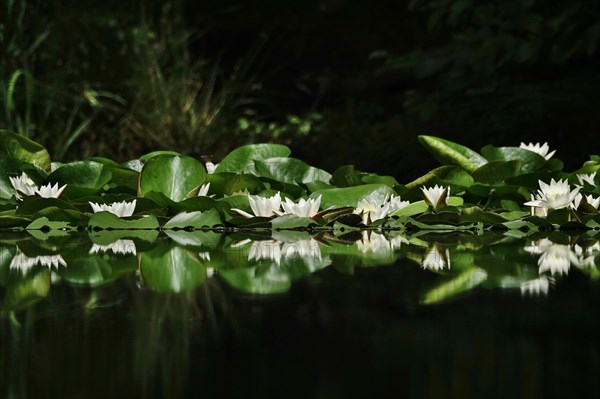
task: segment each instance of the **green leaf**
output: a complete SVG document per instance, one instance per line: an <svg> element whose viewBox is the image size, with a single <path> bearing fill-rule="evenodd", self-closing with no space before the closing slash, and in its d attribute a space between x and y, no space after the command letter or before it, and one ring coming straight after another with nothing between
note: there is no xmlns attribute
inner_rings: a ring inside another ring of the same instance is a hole
<svg viewBox="0 0 600 399"><path fill-rule="evenodd" d="M540 169L546 164L545 158L534 152L529 150L517 147L495 147L491 145L486 145L481 150L482 155L489 161L522 161L522 173L528 173Z"/></svg>
<svg viewBox="0 0 600 399"><path fill-rule="evenodd" d="M464 222L482 222L487 225L501 224L507 221L507 219L493 212L486 212L478 207L474 206L472 207L464 208L460 215L460 220Z"/></svg>
<svg viewBox="0 0 600 399"><path fill-rule="evenodd" d="M296 215L292 214L287 214L285 215L279 216L271 220L273 230L274 229L286 229L305 228L312 224L316 224L311 218L305 217L300 217Z"/></svg>
<svg viewBox="0 0 600 399"><path fill-rule="evenodd" d="M19 217L21 216L2 215L0 218L0 229L5 228L11 228L24 227L31 223L31 218Z"/></svg>
<svg viewBox="0 0 600 399"><path fill-rule="evenodd" d="M140 260L140 264L141 278L144 285L155 291L164 293L173 292L177 293L190 291L202 284L206 276L206 271L197 256L181 247L171 244L164 243L157 246L150 251L141 253Z"/></svg>
<svg viewBox="0 0 600 399"><path fill-rule="evenodd" d="M155 216L146 216L138 219L128 220L124 220L109 212L99 212L92 215L89 221L89 227L93 228L108 229L159 229L159 224Z"/></svg>
<svg viewBox="0 0 600 399"><path fill-rule="evenodd" d="M255 160L255 169L259 176L270 178L287 183L308 183L316 181L321 181L326 183L331 180L331 174L321 169L310 166L304 162L295 158L279 157L274 157L263 160Z"/></svg>
<svg viewBox="0 0 600 399"><path fill-rule="evenodd" d="M33 164L46 171L50 170L51 161L47 150L41 145L21 135L4 130L0 130L0 154L4 154L10 158L16 159L22 161Z"/></svg>
<svg viewBox="0 0 600 399"><path fill-rule="evenodd" d="M419 140L426 149L431 152L434 157L444 165L457 165L470 172L474 171L479 167L487 163L487 160L473 150L453 142L433 136L419 135Z"/></svg>
<svg viewBox="0 0 600 399"><path fill-rule="evenodd" d="M189 192L206 181L207 174L204 167L201 162L193 158L185 156L160 155L153 158L146 163L141 171L140 180L140 194L143 196L151 192L161 193L171 200L178 202L183 200Z"/></svg>
<svg viewBox="0 0 600 399"><path fill-rule="evenodd" d="M55 207L61 209L74 211L78 212L78 209L70 203L64 200L55 198L27 197L23 201L19 206L16 211L16 215L23 216L34 215L43 210L51 207Z"/></svg>
<svg viewBox="0 0 600 399"><path fill-rule="evenodd" d="M519 160L514 160L510 161L492 161L480 167L473 172L472 175L475 181L490 184L498 182L503 182L508 178L513 177L519 174L523 163Z"/></svg>
<svg viewBox="0 0 600 399"><path fill-rule="evenodd" d="M211 183L210 190L211 193L215 193L218 198L227 195L231 195L237 192L244 192L246 189L250 194L255 194L265 189L265 186L257 176L248 174L222 173L217 174L208 175L207 181Z"/></svg>
<svg viewBox="0 0 600 399"><path fill-rule="evenodd" d="M289 148L283 145L275 144L252 144L237 148L227 155L219 164L216 170L217 173L227 172L238 173L256 173L254 161L258 161L265 160L269 158L280 157L285 157L289 156L291 152Z"/></svg>
<svg viewBox="0 0 600 399"><path fill-rule="evenodd" d="M205 227L212 227L223 224L219 213L216 209L212 209L205 212L193 211L195 212L182 212L178 214L166 223L163 227L165 229L182 229L191 227L197 229L201 229Z"/></svg>
<svg viewBox="0 0 600 399"><path fill-rule="evenodd" d="M421 201L414 202L390 214L390 216L412 216L424 213L428 210L429 206L425 201L421 200Z"/></svg>
<svg viewBox="0 0 600 399"><path fill-rule="evenodd" d="M466 171L460 168L453 166L443 166L430 171L425 175L407 184L406 187L414 192L420 192L420 187L425 186L433 186L438 185L447 186L449 185L461 187L470 187L474 182L473 177Z"/></svg>
<svg viewBox="0 0 600 399"><path fill-rule="evenodd" d="M111 180L112 175L109 167L97 162L89 161L79 161L65 164L48 176L48 181L54 183L61 185L68 184L63 194L70 198L80 198L86 196L92 195L102 190L103 186Z"/></svg>
<svg viewBox="0 0 600 399"><path fill-rule="evenodd" d="M348 206L355 207L360 200L364 198L376 202L383 202L384 199L392 195L396 195L396 193L393 189L386 185L380 184L369 184L365 185L352 187L321 190L313 192L310 197L314 199L320 195L322 196L321 203L321 208L338 207L344 207Z"/></svg>
<svg viewBox="0 0 600 399"><path fill-rule="evenodd" d="M62 221L51 221L46 217L42 217L35 220L26 227L26 230L40 230L44 229L57 230L72 229L68 222Z"/></svg>

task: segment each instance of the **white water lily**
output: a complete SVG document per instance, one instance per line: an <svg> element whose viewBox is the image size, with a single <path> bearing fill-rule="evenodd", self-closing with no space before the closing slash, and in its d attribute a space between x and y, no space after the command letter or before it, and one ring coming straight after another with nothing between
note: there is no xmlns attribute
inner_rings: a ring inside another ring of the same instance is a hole
<svg viewBox="0 0 600 399"><path fill-rule="evenodd" d="M245 217L250 218L256 216L265 217L269 217L281 214L280 207L281 209L281 197L279 192L271 197L263 197L256 195L248 195L249 204L254 214L253 215L240 209L234 208L230 209Z"/></svg>
<svg viewBox="0 0 600 399"><path fill-rule="evenodd" d="M530 295L532 296L547 295L550 287L554 280L550 277L546 276L541 276L539 278L521 283L519 287L522 295L525 296Z"/></svg>
<svg viewBox="0 0 600 399"><path fill-rule="evenodd" d="M590 205L596 209L600 206L600 197L596 198L595 198L591 195L583 196L582 194L578 193L574 199L573 202L573 207L574 209L578 209L582 202L586 203Z"/></svg>
<svg viewBox="0 0 600 399"><path fill-rule="evenodd" d="M15 190L15 195L16 199L20 200L22 199L21 194L28 196L34 195L36 191L37 186L33 180L24 172L22 172L21 176L15 177L9 177L10 182Z"/></svg>
<svg viewBox="0 0 600 399"><path fill-rule="evenodd" d="M556 151L556 150L553 151L549 153L549 147L546 141L544 144L536 143L532 143L526 144L522 142L521 141L519 148L527 149L528 150L536 153L548 160L553 156Z"/></svg>
<svg viewBox="0 0 600 399"><path fill-rule="evenodd" d="M547 217L548 213L548 208L544 206L537 206L531 205L530 208L530 212L531 216L546 217ZM542 197L538 195L538 196L531 194L531 202L537 201L535 202L542 201Z"/></svg>
<svg viewBox="0 0 600 399"><path fill-rule="evenodd" d="M58 183L56 183L53 187L50 182L47 185L39 187L35 192L41 197L48 198L58 198L64 190L66 188L66 184L59 188Z"/></svg>
<svg viewBox="0 0 600 399"><path fill-rule="evenodd" d="M558 274L567 274L570 268L571 262L577 262L577 258L574 252L567 245L557 244L553 244L544 250L538 261L539 269L539 273L549 272L553 275Z"/></svg>
<svg viewBox="0 0 600 399"><path fill-rule="evenodd" d="M422 262L422 268L437 271L443 270L444 268L450 269L451 265L449 250L446 248L441 247L437 245L433 245L428 251L425 257Z"/></svg>
<svg viewBox="0 0 600 399"><path fill-rule="evenodd" d="M296 203L288 198L285 198L285 202L281 204L285 213L288 214L293 214L302 217L312 217L318 213L320 207L321 199L320 194L317 198L313 199L301 199Z"/></svg>
<svg viewBox="0 0 600 399"><path fill-rule="evenodd" d="M197 196L199 197L203 196L207 196L208 192L210 188L210 183L204 183L206 184L202 184L200 188Z"/></svg>
<svg viewBox="0 0 600 399"><path fill-rule="evenodd" d="M441 207L448 204L448 199L450 195L450 187L447 187L435 185L434 187L427 188L426 186L422 186L421 189L423 193L425 201L436 211Z"/></svg>
<svg viewBox="0 0 600 399"><path fill-rule="evenodd" d="M205 165L206 169L208 174L213 174L218 166L219 166L219 163L215 164L210 161L207 161Z"/></svg>
<svg viewBox="0 0 600 399"><path fill-rule="evenodd" d="M526 206L555 209L562 209L570 206L577 195L579 193L580 187L576 187L575 189L571 190L567 180L559 180L558 182L552 179L549 185L539 180L540 191L539 189L535 200L529 201L524 204Z"/></svg>
<svg viewBox="0 0 600 399"><path fill-rule="evenodd" d="M103 211L109 212L119 217L126 217L131 216L134 212L136 205L136 199L131 202L127 202L125 201L108 204L100 204L89 202L94 212L95 213Z"/></svg>
<svg viewBox="0 0 600 399"><path fill-rule="evenodd" d="M576 175L580 185L588 184L594 186L595 186L595 182L594 182L596 174L596 172L594 172L590 174L578 174Z"/></svg>
<svg viewBox="0 0 600 399"><path fill-rule="evenodd" d="M397 210L401 209L410 204L410 201L402 201L400 196L392 196L390 197L385 197L381 204L371 200L369 200L364 198L359 201L353 213L357 214L362 216L363 222L366 225L378 220L386 218L391 213Z"/></svg>
<svg viewBox="0 0 600 399"><path fill-rule="evenodd" d="M66 261L62 257L61 255L45 255L33 257L28 257L17 248L17 252L11 261L9 268L12 270L19 270L22 274L26 274L32 267L39 265L50 268L57 268L60 266L66 267L67 265Z"/></svg>
<svg viewBox="0 0 600 399"><path fill-rule="evenodd" d="M89 254L105 253L109 251L116 255L126 255L130 254L135 255L137 254L136 247L134 241L127 239L120 239L116 241L107 245L103 245L93 244L92 248L90 249Z"/></svg>

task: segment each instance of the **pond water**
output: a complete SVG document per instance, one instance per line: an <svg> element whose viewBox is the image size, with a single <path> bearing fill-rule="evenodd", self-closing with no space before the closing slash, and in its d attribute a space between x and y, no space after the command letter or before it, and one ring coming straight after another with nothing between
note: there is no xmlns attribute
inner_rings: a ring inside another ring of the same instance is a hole
<svg viewBox="0 0 600 399"><path fill-rule="evenodd" d="M307 233L294 231L257 231L229 234L207 231L110 231L77 233L32 231L0 234L0 398L178 398L203 397L278 398L366 398L371 397L444 398L571 397L600 395L600 321L599 244L595 231L581 235L505 233L399 232L364 231Z"/></svg>

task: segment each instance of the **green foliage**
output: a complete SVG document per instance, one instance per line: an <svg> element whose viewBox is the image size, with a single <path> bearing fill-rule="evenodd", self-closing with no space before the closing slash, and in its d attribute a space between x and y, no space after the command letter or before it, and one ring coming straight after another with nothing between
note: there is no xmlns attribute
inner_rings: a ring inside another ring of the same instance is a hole
<svg viewBox="0 0 600 399"><path fill-rule="evenodd" d="M6 157L0 160L3 202L0 212L0 229L26 229L37 235L64 235L66 230L77 227L95 230L247 230L349 230L366 227L388 229L446 230L451 231L476 229L524 230L587 229L598 227L597 196L600 192L592 182L575 189L574 184L579 184L578 172L568 174L562 170L562 162L556 158L546 160L535 152L518 148L485 146L482 151L487 158L459 144L433 136L421 136L422 142L443 164L404 186L392 177L357 171L351 164L338 168L333 175L290 156L290 148L277 144L255 144L239 147L224 157L214 173L209 174L200 160L168 151L159 151L143 155L135 162L122 165L103 157L63 164L52 164L53 172L48 175L39 166L39 158L30 154L45 154L41 159L48 160L46 150L34 141L11 141L16 135L2 132L8 143L25 143L29 151L5 151ZM22 172L32 177L35 190L17 199L9 176L21 176ZM89 203L107 204L112 211L91 213ZM579 171L592 172L600 167L591 159ZM60 198L48 187L67 185ZM39 187L44 183L51 198L41 198ZM562 193L556 195L545 192L547 183ZM180 234L172 232L179 241L187 242ZM533 194L538 202L527 205Z"/></svg>

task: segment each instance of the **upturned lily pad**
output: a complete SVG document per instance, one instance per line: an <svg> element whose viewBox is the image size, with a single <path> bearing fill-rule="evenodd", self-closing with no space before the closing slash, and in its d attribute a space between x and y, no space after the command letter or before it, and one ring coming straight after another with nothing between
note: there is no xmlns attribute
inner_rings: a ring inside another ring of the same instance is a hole
<svg viewBox="0 0 600 399"><path fill-rule="evenodd" d="M457 165L470 172L474 171L479 167L489 162L483 157L474 151L462 145L447 140L432 136L419 135L419 140L424 147L431 152L434 157L444 165Z"/></svg>
<svg viewBox="0 0 600 399"><path fill-rule="evenodd" d="M185 156L165 155L159 155L149 160L144 166L141 172L139 189L142 196L152 192L156 192L162 194L173 201L179 202L186 198L187 194L206 181L207 174L204 167L201 162L193 158Z"/></svg>
<svg viewBox="0 0 600 399"><path fill-rule="evenodd" d="M252 144L237 148L230 153L219 163L216 172L221 173L225 172L240 173L255 173L256 171L254 162L276 157L285 157L289 156L291 152L289 148L283 145L275 144Z"/></svg>

